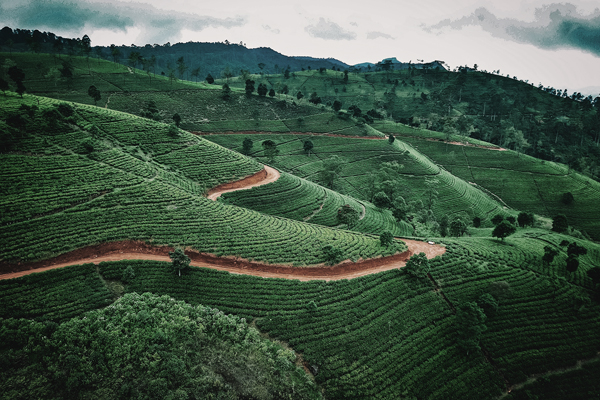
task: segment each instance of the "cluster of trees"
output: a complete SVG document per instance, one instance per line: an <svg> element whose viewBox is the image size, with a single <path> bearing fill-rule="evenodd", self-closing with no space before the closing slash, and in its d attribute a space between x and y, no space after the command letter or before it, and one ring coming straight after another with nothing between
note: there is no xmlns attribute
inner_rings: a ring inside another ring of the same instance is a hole
<svg viewBox="0 0 600 400"><path fill-rule="evenodd" d="M7 61L4 66L9 79L15 84L15 92L21 96L25 93L26 89L23 82L25 78L25 74L23 70L9 60ZM10 85L8 81L4 77L0 77L0 90L5 94L6 91L10 89Z"/></svg>
<svg viewBox="0 0 600 400"><path fill-rule="evenodd" d="M249 327L245 320L202 305L193 306L166 296L160 297L150 293L127 293L108 307L88 312L61 324L21 319L3 320L0 332L0 362L2 366L3 399L22 398L24 389L22 382L27 381L27 393L39 398L185 399L189 398L256 399L290 398L299 399L321 399L322 395L315 384L296 363L296 355L282 346L261 337L257 330Z"/></svg>

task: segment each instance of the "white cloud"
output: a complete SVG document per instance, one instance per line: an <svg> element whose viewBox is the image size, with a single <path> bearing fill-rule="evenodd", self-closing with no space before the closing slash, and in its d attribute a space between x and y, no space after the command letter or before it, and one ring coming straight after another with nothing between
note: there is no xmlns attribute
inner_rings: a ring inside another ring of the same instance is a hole
<svg viewBox="0 0 600 400"><path fill-rule="evenodd" d="M327 40L355 40L357 36L355 32L347 31L340 26L334 22L330 21L329 19L319 18L318 23L309 25L304 29L308 32L310 36Z"/></svg>

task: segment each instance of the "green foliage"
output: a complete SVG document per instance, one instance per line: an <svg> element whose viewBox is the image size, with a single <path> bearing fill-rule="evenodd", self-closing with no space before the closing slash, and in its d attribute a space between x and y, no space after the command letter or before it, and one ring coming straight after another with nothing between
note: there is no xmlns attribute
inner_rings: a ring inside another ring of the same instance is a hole
<svg viewBox="0 0 600 400"><path fill-rule="evenodd" d="M547 265L551 264L556 256L559 254L559 251L553 247L549 246L544 246L544 254L542 257L542 261Z"/></svg>
<svg viewBox="0 0 600 400"><path fill-rule="evenodd" d="M246 155L248 155L251 151L253 146L253 142L250 138L246 137L243 142L242 145L242 153Z"/></svg>
<svg viewBox="0 0 600 400"><path fill-rule="evenodd" d="M494 229L492 232L492 236L495 237L500 238L503 242L506 237L507 237L511 235L516 232L516 226L507 221L501 221Z"/></svg>
<svg viewBox="0 0 600 400"><path fill-rule="evenodd" d="M519 226L523 228L527 226L533 226L535 219L533 213L525 212L520 212L518 215L517 219Z"/></svg>
<svg viewBox="0 0 600 400"><path fill-rule="evenodd" d="M458 339L457 340L458 346L468 355L481 350L480 343L480 339L482 334L487 328L485 324L486 320L486 315L476 302L468 302L460 305L457 309L455 321L455 326L457 330Z"/></svg>
<svg viewBox="0 0 600 400"><path fill-rule="evenodd" d="M386 193L382 191L380 191L375 194L372 201L374 205L380 208L389 208L392 206L392 202Z"/></svg>
<svg viewBox="0 0 600 400"><path fill-rule="evenodd" d="M304 152L310 155L310 153L314 147L314 145L312 141L310 140L305 140L303 144L303 146Z"/></svg>
<svg viewBox="0 0 600 400"><path fill-rule="evenodd" d="M504 215L502 214L496 214L491 220L491 221L495 226L499 225L503 220L504 222Z"/></svg>
<svg viewBox="0 0 600 400"><path fill-rule="evenodd" d="M484 293L479 297L477 301L477 305L482 309L485 314L487 318L493 317L496 313L498 308L498 301L492 294L488 293Z"/></svg>
<svg viewBox="0 0 600 400"><path fill-rule="evenodd" d="M478 216L473 218L473 225L475 228L479 228L481 225L481 221L482 223L480 216L479 218Z"/></svg>
<svg viewBox="0 0 600 400"><path fill-rule="evenodd" d="M169 252L169 256L172 261L171 265L172 271L178 273L179 276L181 276L181 271L188 268L191 261L189 257L184 252L182 248L176 248L173 252Z"/></svg>
<svg viewBox="0 0 600 400"><path fill-rule="evenodd" d="M395 140L395 138L391 133L388 137L388 141L391 145Z"/></svg>
<svg viewBox="0 0 600 400"><path fill-rule="evenodd" d="M269 162L269 163L273 163L275 159L275 158L279 153L280 152L275 142L271 140L266 140L261 143L261 144L263 148L265 156L266 156Z"/></svg>
<svg viewBox="0 0 600 400"><path fill-rule="evenodd" d="M172 117L172 119L175 124L178 129L179 127L182 119L181 116L177 113L175 113Z"/></svg>
<svg viewBox="0 0 600 400"><path fill-rule="evenodd" d="M349 228L352 227L358 223L360 215L359 216L359 211L355 209L348 204L345 204L337 210L337 218L338 222L342 224L346 224Z"/></svg>
<svg viewBox="0 0 600 400"><path fill-rule="evenodd" d="M567 231L568 227L568 222L566 216L563 214L559 214L554 217L552 223L552 230L558 233L563 233Z"/></svg>
<svg viewBox="0 0 600 400"><path fill-rule="evenodd" d="M275 396L292 396L299 399L317 399L322 397L316 387L303 370L294 364L296 357L293 352L263 338L242 319L199 305L194 307L166 296L161 297L148 293L141 295L133 293L125 295L108 308L91 312L63 323L43 342L41 333L32 336L42 345L30 352L32 359L44 357L47 363L35 367L42 368L41 375L52 376L52 383L37 379L30 382L29 389L46 395L41 397L82 398L140 398L158 399L183 397L208 398L215 396L234 399L242 398L269 399Z"/></svg>
<svg viewBox="0 0 600 400"><path fill-rule="evenodd" d="M136 275L135 276L135 272L132 266L130 265L124 270L121 279L124 283L128 283L132 282Z"/></svg>
<svg viewBox="0 0 600 400"><path fill-rule="evenodd" d="M88 94L94 101L95 106L98 100L99 101L101 98L101 92L93 85L91 85L88 89Z"/></svg>
<svg viewBox="0 0 600 400"><path fill-rule="evenodd" d="M421 252L422 253L412 255L406 263L403 269L405 271L409 274L416 277L422 277L426 276L429 272L429 261L427 258L425 253Z"/></svg>
<svg viewBox="0 0 600 400"><path fill-rule="evenodd" d="M380 236L380 243L382 247L386 247L390 246L394 244L394 238L391 232L385 231L387 232L383 232Z"/></svg>
<svg viewBox="0 0 600 400"><path fill-rule="evenodd" d="M344 258L344 254L342 250L338 248L328 245L329 246L324 246L322 249L325 259L325 263L328 265L335 265L341 262Z"/></svg>
<svg viewBox="0 0 600 400"><path fill-rule="evenodd" d="M467 224L460 218L455 218L450 222L449 227L449 231L450 235L455 237L459 237L463 235L467 232Z"/></svg>
<svg viewBox="0 0 600 400"><path fill-rule="evenodd" d="M566 205L571 205L574 201L574 197L572 193L570 192L566 192L562 194L561 198L561 202Z"/></svg>

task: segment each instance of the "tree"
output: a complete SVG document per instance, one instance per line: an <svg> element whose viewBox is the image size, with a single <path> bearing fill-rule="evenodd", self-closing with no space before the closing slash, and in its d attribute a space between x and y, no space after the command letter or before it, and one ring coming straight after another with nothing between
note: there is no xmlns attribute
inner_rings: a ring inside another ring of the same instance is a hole
<svg viewBox="0 0 600 400"><path fill-rule="evenodd" d="M178 126L179 128L182 119L180 115L177 113L175 113L172 117L173 120L177 128Z"/></svg>
<svg viewBox="0 0 600 400"><path fill-rule="evenodd" d="M319 172L319 177L321 181L325 185L332 189L336 178L342 170L345 163L345 160L340 157L336 155L334 155L327 159L323 163L323 170Z"/></svg>
<svg viewBox="0 0 600 400"><path fill-rule="evenodd" d="M492 236L495 237L500 238L503 242L506 237L507 237L511 235L516 232L516 227L512 224L507 221L502 221L496 226L492 232Z"/></svg>
<svg viewBox="0 0 600 400"><path fill-rule="evenodd" d="M184 61L184 57L182 56L178 58L176 62L177 66L177 71L178 69L180 79L183 79L183 76L185 72L188 68Z"/></svg>
<svg viewBox="0 0 600 400"><path fill-rule="evenodd" d="M262 70L265 68L266 64L265 64L261 62L262 63L258 63L258 67L260 68L262 74Z"/></svg>
<svg viewBox="0 0 600 400"><path fill-rule="evenodd" d="M274 89L272 88L271 88L268 93L268 94L271 98L275 97L276 94Z"/></svg>
<svg viewBox="0 0 600 400"><path fill-rule="evenodd" d="M228 100L231 99L231 92L232 92L228 84L226 83L225 82L222 86L222 97L224 100Z"/></svg>
<svg viewBox="0 0 600 400"><path fill-rule="evenodd" d="M249 138L245 138L242 145L242 153L246 155L248 155L250 152L253 146L253 141Z"/></svg>
<svg viewBox="0 0 600 400"><path fill-rule="evenodd" d="M101 99L101 94L99 90L93 85L91 85L88 89L88 95L94 100L95 104L96 106L98 101Z"/></svg>
<svg viewBox="0 0 600 400"><path fill-rule="evenodd" d="M309 102L314 104L317 105L321 103L322 102L320 97L318 96L316 92L313 92L310 97L309 100Z"/></svg>
<svg viewBox="0 0 600 400"><path fill-rule="evenodd" d="M334 111L338 112L340 111L342 106L342 102L338 100L335 100L332 105L332 107Z"/></svg>
<svg viewBox="0 0 600 400"><path fill-rule="evenodd" d="M571 205L574 201L574 197L572 193L570 192L566 192L562 194L561 199L562 203L566 205Z"/></svg>
<svg viewBox="0 0 600 400"><path fill-rule="evenodd" d="M251 96L255 89L254 85L255 83L255 81L248 79L245 82L245 92L247 96Z"/></svg>
<svg viewBox="0 0 600 400"><path fill-rule="evenodd" d="M274 141L270 140L266 140L261 143L261 144L264 150L265 155L270 163L274 163L274 159L279 153L279 148L278 150L277 145Z"/></svg>
<svg viewBox="0 0 600 400"><path fill-rule="evenodd" d="M113 59L113 62L117 63L119 60L122 54L121 50L113 44L110 45L111 55ZM61 50L62 52L62 47Z"/></svg>
<svg viewBox="0 0 600 400"><path fill-rule="evenodd" d="M568 229L568 222L566 216L563 214L558 214L560 215L556 215L553 219L552 230L558 233L563 233L567 231Z"/></svg>
<svg viewBox="0 0 600 400"><path fill-rule="evenodd" d="M258 95L262 97L266 96L268 92L268 89L266 85L262 83L260 83L257 90Z"/></svg>
<svg viewBox="0 0 600 400"><path fill-rule="evenodd" d="M571 273L572 273L576 272L579 266L579 261L577 257L573 256L569 256L566 261L566 270Z"/></svg>
<svg viewBox="0 0 600 400"><path fill-rule="evenodd" d="M503 221L504 221L504 216L501 214L496 214L491 220L492 223L497 226L497 225Z"/></svg>
<svg viewBox="0 0 600 400"><path fill-rule="evenodd" d="M359 212L350 206L351 205L346 204L339 208L337 212L337 219L340 224L345 224L349 227L353 226L360 220Z"/></svg>
<svg viewBox="0 0 600 400"><path fill-rule="evenodd" d="M172 261L171 265L173 272L177 272L180 277L181 275L181 271L189 267L191 261L189 257L184 253L183 249L177 247L173 252L169 252L169 256Z"/></svg>
<svg viewBox="0 0 600 400"><path fill-rule="evenodd" d="M459 237L463 235L467 232L467 225L462 219L457 217L450 222L449 229L450 235L455 237Z"/></svg>
<svg viewBox="0 0 600 400"><path fill-rule="evenodd" d="M6 97L6 92L9 88L9 85L7 81L2 78L0 78L0 89Z"/></svg>
<svg viewBox="0 0 600 400"><path fill-rule="evenodd" d="M210 73L209 73L206 78L205 78L208 84L213 84L215 80L214 79Z"/></svg>
<svg viewBox="0 0 600 400"><path fill-rule="evenodd" d="M595 289L597 289L599 284L600 284L600 267L596 266L587 271L587 274L590 278Z"/></svg>
<svg viewBox="0 0 600 400"><path fill-rule="evenodd" d="M297 100L300 101L304 96L301 91L299 91L296 96Z"/></svg>
<svg viewBox="0 0 600 400"><path fill-rule="evenodd" d="M413 276L418 277L426 276L429 272L429 261L427 258L425 253L423 252L417 254L413 254L407 262L403 270L409 274Z"/></svg>
<svg viewBox="0 0 600 400"><path fill-rule="evenodd" d="M482 222L480 217L474 217L473 220L473 225L475 228L479 228L481 226L481 222Z"/></svg>
<svg viewBox="0 0 600 400"><path fill-rule="evenodd" d="M380 208L389 208L392 206L392 202L388 196L384 191L379 191L373 196L373 200L372 201L374 205Z"/></svg>
<svg viewBox="0 0 600 400"><path fill-rule="evenodd" d="M389 144L393 144L395 140L395 137L391 134L389 134L388 141Z"/></svg>
<svg viewBox="0 0 600 400"><path fill-rule="evenodd" d="M191 73L191 76L195 78L196 82L198 82L198 80L200 73L200 67L196 67L198 68L193 69Z"/></svg>
<svg viewBox="0 0 600 400"><path fill-rule="evenodd" d="M226 79L227 84L228 83L228 79L232 77L233 75L229 67L230 66L226 66L224 70L221 73L221 77Z"/></svg>
<svg viewBox="0 0 600 400"><path fill-rule="evenodd" d="M380 236L380 245L383 247L388 247L394 243L394 238L391 232L387 231L384 231Z"/></svg>
<svg viewBox="0 0 600 400"><path fill-rule="evenodd" d="M442 237L446 237L448 235L450 222L447 214L444 214L441 219L439 223L440 234Z"/></svg>
<svg viewBox="0 0 600 400"><path fill-rule="evenodd" d="M529 226L533 226L534 222L535 222L534 215L533 213L521 212L518 215L517 219L519 226L524 227Z"/></svg>
<svg viewBox="0 0 600 400"><path fill-rule="evenodd" d="M583 255L587 254L587 250L584 246L580 246L575 242L568 244L568 248L567 251L568 257L578 257L579 255Z"/></svg>
<svg viewBox="0 0 600 400"><path fill-rule="evenodd" d="M127 284L132 282L135 277L135 273L133 268L130 264L123 272L122 277L122 282Z"/></svg>
<svg viewBox="0 0 600 400"><path fill-rule="evenodd" d="M479 344L481 335L487 328L485 324L486 320L486 316L482 309L474 302L468 302L459 306L456 313L455 321L455 325L458 335L457 345L468 354L482 349Z"/></svg>
<svg viewBox="0 0 600 400"><path fill-rule="evenodd" d="M494 316L498 308L498 302L496 298L489 293L483 293L479 298L477 302L478 306L483 310L487 318Z"/></svg>
<svg viewBox="0 0 600 400"><path fill-rule="evenodd" d="M168 133L171 137L175 137L179 135L179 131L175 124L172 124L169 126Z"/></svg>
<svg viewBox="0 0 600 400"><path fill-rule="evenodd" d="M304 140L303 148L305 153L310 156L310 152L311 152L314 146L313 142L310 140L306 140L305 142Z"/></svg>
<svg viewBox="0 0 600 400"><path fill-rule="evenodd" d="M327 265L334 265L340 263L343 259L344 254L342 250L329 245L323 247L322 250L324 254L325 261Z"/></svg>
<svg viewBox="0 0 600 400"><path fill-rule="evenodd" d="M543 263L547 266L552 263L555 257L559 254L558 250L552 247L547 245L548 246L544 246L544 254L542 258Z"/></svg>

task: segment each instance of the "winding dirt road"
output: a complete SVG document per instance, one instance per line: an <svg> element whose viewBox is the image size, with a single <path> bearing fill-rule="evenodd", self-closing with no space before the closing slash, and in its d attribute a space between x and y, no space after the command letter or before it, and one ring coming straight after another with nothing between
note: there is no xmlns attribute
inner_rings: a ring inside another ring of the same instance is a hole
<svg viewBox="0 0 600 400"><path fill-rule="evenodd" d="M209 268L226 271L236 274L241 274L272 278L296 279L304 281L313 280L333 280L350 279L370 274L403 267L412 254L424 252L429 259L444 254L446 249L442 246L414 240L402 239L408 246L408 251L391 256L359 261L355 263L348 260L334 266L295 267L283 265L264 264L231 257L219 257L187 249L186 254L190 257L192 266ZM144 242L130 241L121 241L88 246L53 258L37 262L21 263L11 263L0 261L0 280L15 278L33 273L74 265L89 263L97 264L104 261L141 260L170 261L168 254L173 248L166 246L152 246ZM263 170L240 180L220 185L210 190L207 197L215 201L222 193L248 189L276 181L280 176L279 172L266 165Z"/></svg>
<svg viewBox="0 0 600 400"><path fill-rule="evenodd" d="M333 280L350 279L366 275L403 267L412 254L424 252L430 259L445 253L446 249L442 246L414 240L402 239L408 246L408 251L391 256L365 260L354 263L348 260L334 266L294 267L290 266L258 263L236 258L220 257L191 250L186 250L186 254L191 258L191 266L227 271L231 273L273 278L297 279L302 281L317 280ZM90 246L66 253L54 258L37 262L13 264L0 262L0 280L15 278L33 273L40 272L72 265L79 265L87 263L97 264L104 261L139 260L171 261L167 253L174 248L166 246L151 246L144 242L130 241L106 243Z"/></svg>
<svg viewBox="0 0 600 400"><path fill-rule="evenodd" d="M274 182L279 179L280 173L275 169L265 165L263 170L240 180L228 183L222 184L208 191L207 199L215 200L223 194L229 192L244 190Z"/></svg>

